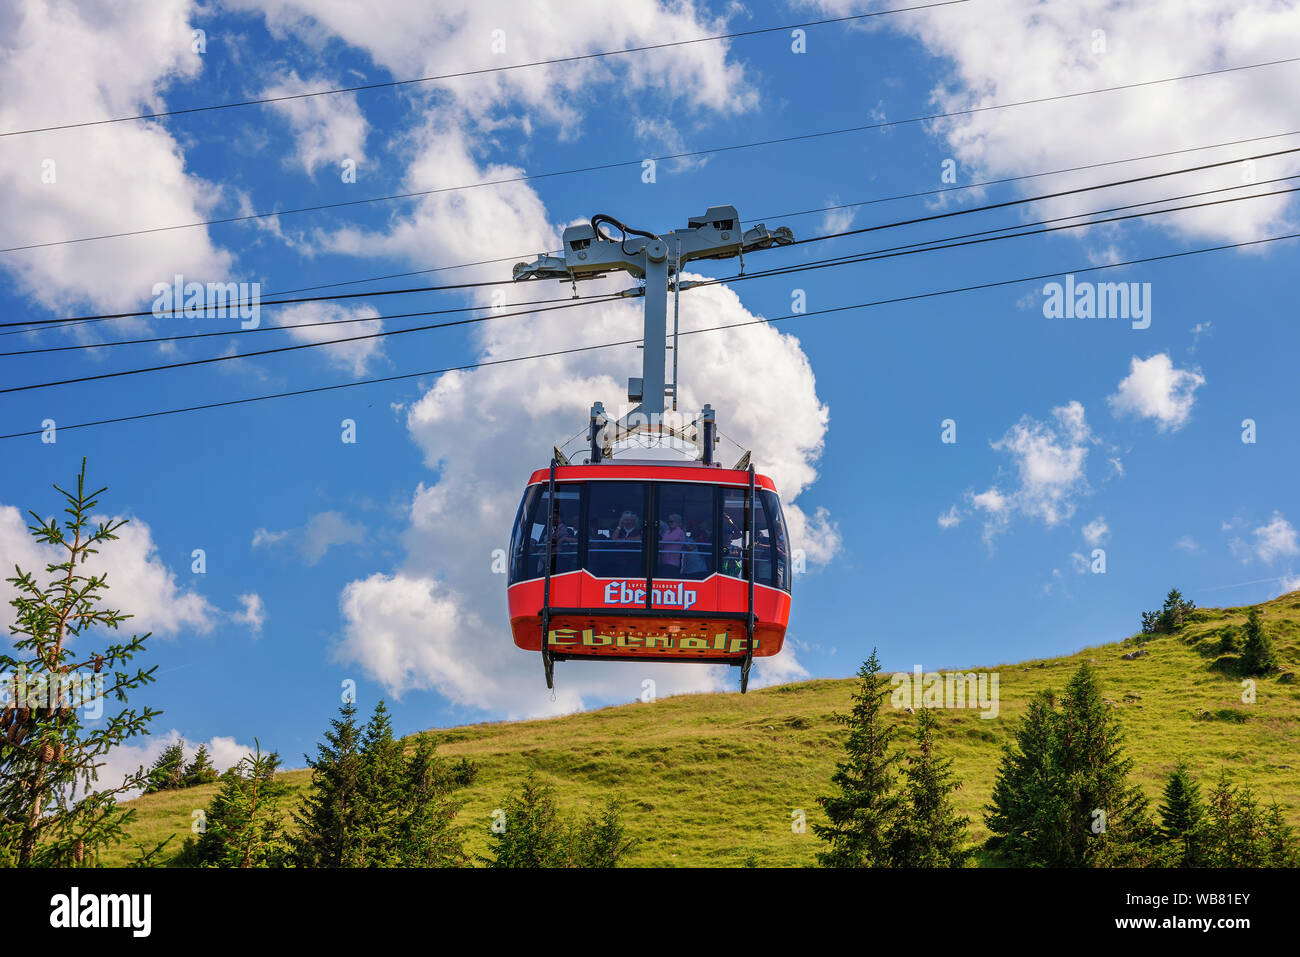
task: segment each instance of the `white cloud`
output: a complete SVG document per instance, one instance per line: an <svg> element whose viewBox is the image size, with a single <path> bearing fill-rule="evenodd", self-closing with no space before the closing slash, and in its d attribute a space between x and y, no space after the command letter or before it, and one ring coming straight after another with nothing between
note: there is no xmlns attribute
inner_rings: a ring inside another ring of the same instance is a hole
<svg viewBox="0 0 1300 957"><path fill-rule="evenodd" d="M317 343L338 339L371 336L384 330L384 323L377 310L368 305L347 306L334 302L314 302L290 305L277 313L277 324L288 329L290 338L298 342ZM355 377L362 377L376 364L385 358L381 338L373 337L323 346L311 351L321 352L331 364L348 372Z"/></svg>
<svg viewBox="0 0 1300 957"><path fill-rule="evenodd" d="M331 95L282 100L267 106L286 118L295 139L296 153L285 162L294 162L312 176L322 163L340 174L343 160L353 160L359 168L366 160L365 143L368 126L353 94L335 94ZM258 98L289 96L306 91L337 88L342 84L321 75L302 80L295 71L290 70L264 89ZM358 181L365 174L358 170Z"/></svg>
<svg viewBox="0 0 1300 957"><path fill-rule="evenodd" d="M1190 535L1184 535L1176 542L1174 547L1191 554L1194 554L1202 551L1202 546Z"/></svg>
<svg viewBox="0 0 1300 957"><path fill-rule="evenodd" d="M266 619L265 607L261 596L256 593L240 594L237 599L242 607L241 611L232 613L231 618L237 623L247 626L254 635L260 635Z"/></svg>
<svg viewBox="0 0 1300 957"><path fill-rule="evenodd" d="M304 525L297 528L274 532L261 527L255 530L252 541L252 547L273 546L289 542L307 566L315 566L332 547L345 544L358 544L364 540L365 530L361 524L349 521L340 513L332 510L312 515Z"/></svg>
<svg viewBox="0 0 1300 957"><path fill-rule="evenodd" d="M176 574L165 565L159 556L148 525L136 517L116 532L119 539L101 544L99 554L92 556L81 571L88 575L107 574L107 585L101 607L115 609L134 616L121 626L127 632L172 635L184 630L206 633L212 629L219 613L202 595L179 584ZM0 552L4 557L5 577L12 575L12 565L17 564L43 584L47 578L46 565L64 560L62 548L38 544L27 529L27 521L17 507L0 505ZM3 608L0 612L7 633L13 618L8 602L16 593L12 585L2 581L0 591ZM108 516L93 516L94 523L108 520Z"/></svg>
<svg viewBox="0 0 1300 957"><path fill-rule="evenodd" d="M1176 431L1186 424L1195 400L1195 391L1207 382L1198 370L1176 369L1167 353L1160 353L1143 360L1132 356L1129 374L1119 384L1116 393L1108 397L1108 402L1116 416L1127 414L1155 420L1160 432Z"/></svg>
<svg viewBox="0 0 1300 957"><path fill-rule="evenodd" d="M381 17L373 9L344 0L232 0L229 5L262 13L273 32L321 45L333 35L359 49L396 78L442 75L694 38L725 30L725 19L709 16L691 4L668 4L650 0L628 0L618 6L617 15L592 11L576 17L554 9L541 10L525 0L445 0L439 4L405 3L387 4ZM715 41L662 49L654 54L607 57L437 81L406 88L409 94L437 93L479 122L499 120L507 105L520 104L523 117L564 125L567 135L575 135L582 108L594 88L613 87L635 100L651 88L695 108L727 112L750 110L758 101L741 64L728 61L729 44Z"/></svg>
<svg viewBox="0 0 1300 957"><path fill-rule="evenodd" d="M856 212L855 206L836 209L828 209L823 215L822 223L820 231L821 235L835 234L850 229L853 224ZM830 197L827 202L828 206L840 205L839 197Z"/></svg>
<svg viewBox="0 0 1300 957"><path fill-rule="evenodd" d="M958 506L954 504L944 513L939 516L937 521L940 528L945 530L955 527L961 523L963 517Z"/></svg>
<svg viewBox="0 0 1300 957"><path fill-rule="evenodd" d="M1275 511L1270 521L1254 530L1254 554L1263 562L1270 563L1281 557L1287 557L1300 554L1300 544L1295 527L1291 525L1280 512Z"/></svg>
<svg viewBox="0 0 1300 957"><path fill-rule="evenodd" d="M1099 516L1084 526L1082 530L1082 535L1087 544L1093 547L1104 545L1111 532L1103 516Z"/></svg>
<svg viewBox="0 0 1300 957"><path fill-rule="evenodd" d="M63 122L91 121L167 107L161 93L172 81L193 79L201 72L202 57L191 51L192 0L103 4L70 0L23 0L0 14L0 130L20 130ZM0 247L18 246L205 219L219 197L219 189L188 172L182 149L164 126L156 122L128 122L0 139L0 191L6 198L0 220ZM13 276L17 290L56 312L87 304L106 309L133 308L151 299L153 283L170 281L176 272L200 281L225 279L233 261L199 228L114 240L57 246L0 256L0 266ZM52 169L54 182L42 181Z"/></svg>
<svg viewBox="0 0 1300 957"><path fill-rule="evenodd" d="M940 520L941 527L951 527L972 510L984 514L984 540L990 544L997 535L1006 530L1015 516L1039 520L1049 527L1056 526L1073 516L1079 498L1087 492L1086 463L1089 447L1097 441L1086 421L1085 410L1081 403L1073 401L1052 410L1054 423L1040 421L1026 415L997 441L991 443L992 449L1010 454L1015 470L1016 484L1008 490L995 484L981 492L967 491L965 498L968 509L962 510L954 504Z"/></svg>
<svg viewBox="0 0 1300 957"><path fill-rule="evenodd" d="M1300 6L1274 0L1147 0L1138 4L1122 0L1027 4L1022 0L982 0L963 6L948 6L880 19L873 25L915 35L945 67L931 95L937 113L1072 93L1291 57L1300 46ZM1233 140L1294 129L1294 68L1290 64L954 117L931 124L972 180L999 178ZM1235 241L1289 231L1289 197L1282 196L1157 217L1145 221L1183 237ZM1020 188L1027 194L1074 187L1259 153L1274 149L1264 142L1025 182ZM1150 183L1106 190L1102 202L1095 193L1064 197L1041 204L1042 219L1153 198ZM1178 195L1231 184L1232 167L1167 179L1157 195ZM880 7L868 0L808 0L818 10L841 14ZM1259 181L1289 174L1287 157L1255 161ZM1104 51L1097 49L1097 31L1103 31Z"/></svg>

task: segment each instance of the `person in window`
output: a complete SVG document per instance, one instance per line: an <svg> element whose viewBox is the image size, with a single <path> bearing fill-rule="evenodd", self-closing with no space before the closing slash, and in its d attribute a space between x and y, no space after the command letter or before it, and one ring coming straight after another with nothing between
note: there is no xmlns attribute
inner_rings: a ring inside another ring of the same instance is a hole
<svg viewBox="0 0 1300 957"><path fill-rule="evenodd" d="M562 521L558 510L553 514L552 529L552 540L556 552L562 544L571 543L576 544L578 540L575 528L567 522Z"/></svg>
<svg viewBox="0 0 1300 957"><path fill-rule="evenodd" d="M711 554L711 544L707 530L702 521L694 520L689 523L687 534L687 543L684 547L681 569L683 575L696 576L707 571L710 563L704 556Z"/></svg>
<svg viewBox="0 0 1300 957"><path fill-rule="evenodd" d="M622 540L639 540L641 536L641 528L639 517L629 510L623 512L618 524L614 529L610 539L617 541Z"/></svg>
<svg viewBox="0 0 1300 957"><path fill-rule="evenodd" d="M660 561L666 575L681 575L683 554L687 537L679 514L674 513L669 515L667 523L667 529L662 532L660 539Z"/></svg>

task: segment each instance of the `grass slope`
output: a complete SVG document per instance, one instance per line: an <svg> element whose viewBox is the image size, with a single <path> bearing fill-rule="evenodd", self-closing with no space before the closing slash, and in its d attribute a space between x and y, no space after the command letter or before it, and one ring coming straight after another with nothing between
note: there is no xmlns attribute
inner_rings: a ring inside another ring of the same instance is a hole
<svg viewBox="0 0 1300 957"><path fill-rule="evenodd" d="M812 833L792 834L792 811L803 809L809 823L823 820L815 799L826 792L834 764L841 756L839 730L830 713L848 709L853 679L807 681L739 694L685 695L544 720L473 725L434 732L443 756L468 756L482 768L459 819L468 829L468 849L484 853L493 809L502 806L529 768L554 785L564 809L592 809L610 795L625 797L628 832L640 842L627 863L648 866L803 866L812 864L821 843ZM1199 609L1181 634L1095 646L1070 656L999 666L1001 710L996 720L980 719L978 710L939 710L942 744L964 786L955 794L959 809L971 817L970 837L977 842L987 837L980 808L989 800L1000 752L1031 695L1048 688L1060 692L1080 661L1094 661L1106 696L1122 716L1137 780L1155 804L1169 772L1181 758L1207 791L1222 769L1255 788L1262 799L1283 802L1293 823L1300 823L1300 685L1271 677L1258 682L1256 703L1243 705L1241 683L1215 666L1222 629L1244 623L1247 608ZM216 785L139 797L129 841L151 843L176 834L171 851L189 834L192 810L207 806ZM1300 665L1300 595L1298 591L1259 606L1286 670ZM284 773L296 796L310 783L308 770ZM128 844L106 855L103 864L123 864L134 855ZM913 717L899 710L890 715L907 732ZM1138 646L1150 652L1134 661L1120 657Z"/></svg>

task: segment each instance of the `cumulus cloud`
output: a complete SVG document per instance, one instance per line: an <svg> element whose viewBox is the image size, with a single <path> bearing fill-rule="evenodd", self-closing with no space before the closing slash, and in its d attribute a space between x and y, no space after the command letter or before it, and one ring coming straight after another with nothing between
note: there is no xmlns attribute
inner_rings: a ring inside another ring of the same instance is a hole
<svg viewBox="0 0 1300 957"><path fill-rule="evenodd" d="M196 9L191 0L134 1L107 6L87 0L24 0L0 12L0 130L22 130L67 121L90 121L167 107L162 93L173 81L193 79L201 71L202 57L192 52L190 19ZM9 247L119 232L125 229L204 220L219 198L219 189L188 171L182 149L163 125L155 122L132 122L80 128L67 131L0 139L0 191L5 195L5 213L0 218L0 246ZM86 303L109 310L132 308L152 298L152 287L178 273L199 281L225 279L233 261L201 228L134 237L129 241L81 243L3 255L0 266L11 274L18 291L56 312Z"/></svg>
<svg viewBox="0 0 1300 957"><path fill-rule="evenodd" d="M949 6L883 19L872 26L912 35L945 64L943 78L931 91L936 112L951 112L1288 58L1300 44L1300 7L1271 0L1145 0L1088 0L1071 3L984 0L964 6ZM1290 65L1279 66L953 117L930 124L971 180L1001 178L1235 140L1294 129ZM1294 207L1289 197L1281 196L1156 217L1145 222L1181 237L1236 241L1287 231ZM1152 199L1150 184L1107 190L1105 204L1087 193L1043 203L1043 217L1076 214L1093 208ZM1124 165L1124 176L1159 172L1267 151L1249 144ZM1239 170L1230 166L1168 180L1158 195L1174 195L1241 183ZM806 5L839 15L881 7L875 0L807 0ZM1092 170L1051 178L1054 191L1116 178ZM1288 174L1284 156L1255 161L1258 181ZM1025 192L1041 192L1043 180L1026 181ZM1152 37L1179 37L1179 42L1150 43ZM1103 257L1112 240L1099 236Z"/></svg>
<svg viewBox="0 0 1300 957"><path fill-rule="evenodd" d="M361 543L365 538L365 529L361 524L350 521L339 512L331 510L312 515L304 525L296 528L279 531L271 531L260 527L254 532L252 547L266 547L286 544L291 545L306 565L313 566L319 563L330 549L339 545Z"/></svg>
<svg viewBox="0 0 1300 957"><path fill-rule="evenodd" d="M1005 487L995 484L980 492L968 491L965 496L966 509L954 505L940 519L941 528L952 527L968 514L980 514L984 521L984 539L990 544L997 535L1006 530L1015 517L1037 519L1050 528L1070 519L1076 510L1078 501L1088 490L1086 463L1089 449L1097 441L1087 423L1084 406L1076 400L1052 409L1052 421L1043 422L1026 415L990 446L995 450L1008 453L1014 468L1014 482ZM1088 528L1098 531L1091 522Z"/></svg>
<svg viewBox="0 0 1300 957"><path fill-rule="evenodd" d="M288 329L290 338L298 342L317 343L340 339L354 340L320 347L312 351L322 353L331 365L346 371L355 377L362 377L375 365L384 360L383 340L374 335L383 330L384 324L376 309L368 305L349 306L333 302L315 302L292 305L277 312L277 324Z"/></svg>
<svg viewBox="0 0 1300 957"><path fill-rule="evenodd" d="M442 75L693 38L724 31L725 18L711 17L691 3L667 4L652 0L628 0L614 8L592 8L583 16L566 16L553 11L543 13L525 0L446 0L436 5L403 1L386 5L383 17L349 0L234 0L229 5L263 14L272 32L320 45L335 36L367 54L372 61L398 78ZM511 114L517 103L520 115L564 125L568 136L577 133L583 103L593 88L615 84L632 98L649 89L681 100L689 108L731 112L750 110L758 100L742 65L728 59L729 44L720 41L660 49L655 56L597 58L434 81L407 92L433 91L479 122L524 122Z"/></svg>
<svg viewBox="0 0 1300 957"><path fill-rule="evenodd" d="M1176 369L1168 353L1160 353L1143 360L1135 356L1131 358L1130 373L1119 383L1116 393L1108 397L1108 402L1115 416L1130 415L1154 420L1160 432L1175 432L1188 422L1195 400L1195 391L1207 382L1199 371L1191 369Z"/></svg>
<svg viewBox="0 0 1300 957"><path fill-rule="evenodd" d="M242 609L231 614L232 620L239 624L245 625L255 635L260 635L266 619L265 607L261 596L256 593L246 593L236 597Z"/></svg>
<svg viewBox="0 0 1300 957"><path fill-rule="evenodd" d="M1233 553L1242 559L1244 564L1257 559L1266 564L1275 562L1279 558L1295 556L1300 553L1300 538L1295 527L1278 511L1274 511L1270 521L1254 529L1252 541L1235 536L1228 544Z"/></svg>
<svg viewBox="0 0 1300 957"><path fill-rule="evenodd" d="M313 176L317 167L324 164L340 171L343 160L351 160L359 166L366 161L365 144L368 125L352 93L282 100L266 107L286 118L295 141L295 153L284 160L297 165ZM320 75L304 79L291 69L264 89L259 98L291 96L306 91L336 88L342 84Z"/></svg>
<svg viewBox="0 0 1300 957"><path fill-rule="evenodd" d="M220 614L203 595L180 585L176 575L160 558L149 525L135 517L116 533L119 539L102 544L98 555L91 556L81 573L89 575L107 575L104 607L117 609L134 616L122 627L133 632L173 635L185 630L208 633ZM0 505L0 555L4 556L7 578L15 564L34 574L39 584L45 581L45 566L64 560L64 551L59 547L37 543L28 530L26 517L14 506ZM9 582L0 582L1 615L6 632L13 619L9 601L17 594ZM94 516L92 520L96 523L109 521L109 516Z"/></svg>
<svg viewBox="0 0 1300 957"><path fill-rule="evenodd" d="M1110 534L1110 529L1103 516L1099 516L1083 527L1082 532L1083 538L1088 545L1095 547L1105 544Z"/></svg>

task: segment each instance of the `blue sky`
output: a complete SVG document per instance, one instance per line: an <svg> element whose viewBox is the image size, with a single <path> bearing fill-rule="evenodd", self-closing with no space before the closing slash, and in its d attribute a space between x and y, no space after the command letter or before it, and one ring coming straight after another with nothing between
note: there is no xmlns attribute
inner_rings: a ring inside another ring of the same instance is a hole
<svg viewBox="0 0 1300 957"><path fill-rule="evenodd" d="M969 4L807 29L805 53L786 32L358 93L0 139L4 248L437 188L421 198L0 254L0 302L7 322L150 308L153 284L172 280L259 282L262 294L503 257L508 261L320 292L507 279L511 262L551 248L563 226L604 211L636 227L667 231L716 203L808 236L1300 146L1294 136L948 194L784 218L777 215L1300 130L1293 64L658 164L651 184L636 165L471 189L447 188L939 113L1277 60L1300 50L1300 15L1279 3L1043 4L974 0ZM1047 319L1042 281L686 338L680 361L688 408L714 403L721 428L778 481L810 566L796 582L789 651L758 669L760 682L848 674L876 646L887 669L989 664L1057 654L1126 636L1173 585L1204 605L1244 605L1300 586L1294 241L1084 274L1079 280L1136 283L1150 295L1149 328L1121 319ZM0 552L7 566L40 557L24 540L19 512L57 508L49 483L70 481L84 455L109 513L131 517L135 531L106 562L121 601L155 637L149 652L160 673L146 700L167 712L154 728L236 752L256 737L298 765L354 680L363 709L386 696L402 731L632 701L650 673L662 693L730 689L736 673L690 666L560 665L556 699L543 688L540 662L510 643L502 577L491 572L528 473L582 426L591 400L615 406L640 353L626 348L77 430L0 441ZM509 3L393 4L379 17L344 3L196 4L172 0L96 14L91 4L23 2L0 15L0 128L14 130L569 56L863 12L880 4L629 4L581 19L564 3L532 15ZM0 396L5 433L458 365L629 337L639 328L639 306L619 303ZM800 289L810 311L1293 233L1296 205L1285 195L1186 213L782 276L682 294L684 329L787 313ZM1295 174L1292 155L747 257L750 271ZM299 342L326 334L302 328L209 339L0 358L3 388ZM264 327L491 303L489 289L264 308ZM147 317L0 337L5 351L237 328L232 320ZM333 327L338 336L439 320L388 318ZM567 295L566 285L508 288L508 302ZM733 275L735 263L700 264L700 276ZM356 443L341 442L343 420L356 422Z"/></svg>

